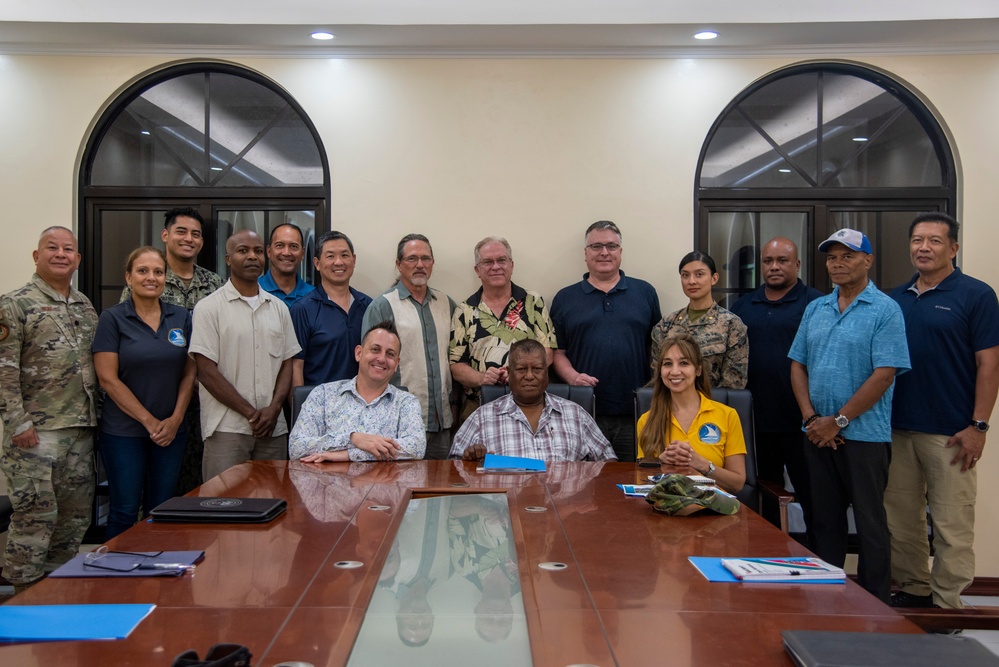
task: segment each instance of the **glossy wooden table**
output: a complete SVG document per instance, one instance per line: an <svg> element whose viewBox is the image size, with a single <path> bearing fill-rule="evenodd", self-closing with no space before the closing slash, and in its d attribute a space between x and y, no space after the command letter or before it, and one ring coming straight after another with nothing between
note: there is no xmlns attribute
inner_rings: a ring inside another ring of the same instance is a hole
<svg viewBox="0 0 999 667"><path fill-rule="evenodd" d="M821 629L920 633L920 629L851 582L844 585L784 585L708 583L689 563L686 556L805 555L807 551L747 508L732 516L705 514L673 518L654 512L644 500L625 497L615 484L636 482L650 471L630 464L554 463L547 473L534 475L483 475L462 462L410 462L394 464L304 464L297 462L255 462L236 466L193 493L200 496L279 497L289 500L288 512L266 525L139 524L108 544L120 550L205 550L207 556L194 575L176 579L48 579L8 604L155 603L157 608L125 641L25 644L0 647L0 665L169 665L175 655L192 647L202 654L214 643L229 642L250 646L257 667L295 660L317 665L345 665L408 499L419 494L503 492L507 493L534 665L674 665L792 665L781 646L781 629ZM341 561L361 561L364 567L343 570L333 565ZM556 572L539 568L544 562L561 562L568 566Z"/></svg>

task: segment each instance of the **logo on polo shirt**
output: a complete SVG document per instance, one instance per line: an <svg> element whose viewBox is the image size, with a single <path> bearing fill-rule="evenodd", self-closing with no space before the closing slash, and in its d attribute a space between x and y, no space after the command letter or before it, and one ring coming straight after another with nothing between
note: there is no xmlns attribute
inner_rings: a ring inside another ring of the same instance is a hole
<svg viewBox="0 0 999 667"><path fill-rule="evenodd" d="M712 423L705 423L700 428L698 432L698 437L700 441L706 444L716 444L720 442L721 438L721 429L716 425Z"/></svg>
<svg viewBox="0 0 999 667"><path fill-rule="evenodd" d="M186 338L182 329L178 328L173 328L168 333L168 341L172 344L178 347L185 347L187 344Z"/></svg>

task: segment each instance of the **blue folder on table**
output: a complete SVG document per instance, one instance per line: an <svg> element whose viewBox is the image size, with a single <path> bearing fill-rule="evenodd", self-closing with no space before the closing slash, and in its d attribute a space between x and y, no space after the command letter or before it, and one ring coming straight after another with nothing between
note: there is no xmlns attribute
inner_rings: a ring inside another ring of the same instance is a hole
<svg viewBox="0 0 999 667"><path fill-rule="evenodd" d="M755 584L844 584L846 580L840 579L797 579L791 578L780 581L761 581L739 580L735 575L722 565L722 557L703 557L689 556L688 559L703 576L710 582L721 582Z"/></svg>
<svg viewBox="0 0 999 667"><path fill-rule="evenodd" d="M154 610L155 604L32 605L15 605L9 604L0 605L0 642L17 642L125 639L140 622Z"/></svg>
<svg viewBox="0 0 999 667"><path fill-rule="evenodd" d="M503 456L492 454L486 454L482 465L478 470L482 472L493 473L515 473L542 472L546 471L546 465L544 460L521 457Z"/></svg>

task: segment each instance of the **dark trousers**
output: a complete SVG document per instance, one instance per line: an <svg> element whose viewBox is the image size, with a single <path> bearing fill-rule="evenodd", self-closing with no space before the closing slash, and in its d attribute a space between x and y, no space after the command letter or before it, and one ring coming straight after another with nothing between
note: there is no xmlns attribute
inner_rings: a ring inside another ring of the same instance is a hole
<svg viewBox="0 0 999 667"><path fill-rule="evenodd" d="M173 497L188 440L188 432L180 430L172 443L165 447L158 446L147 437L133 437L113 435L101 432L99 438L99 449L108 479L109 511L107 522L107 540L123 532L135 524L141 507L144 516L161 503Z"/></svg>
<svg viewBox="0 0 999 667"><path fill-rule="evenodd" d="M603 434L609 441L619 461L626 462L634 462L636 455L635 432L634 416L630 415L601 415L596 417L597 424Z"/></svg>
<svg viewBox="0 0 999 667"><path fill-rule="evenodd" d="M784 486L784 470L786 466L788 476L793 487L796 500L801 506L803 512L808 543L812 540L812 518L811 485L805 458L805 446L811 446L801 430L790 432L770 432L756 431L757 477ZM764 517L775 525L779 525L779 511L775 504L764 508Z"/></svg>
<svg viewBox="0 0 999 667"><path fill-rule="evenodd" d="M812 551L831 564L842 567L846 557L848 534L847 508L852 505L859 543L858 584L886 603L890 601L890 539L883 501L890 459L890 443L847 440L836 449L817 447L809 443L805 450L813 503L812 513L814 540Z"/></svg>

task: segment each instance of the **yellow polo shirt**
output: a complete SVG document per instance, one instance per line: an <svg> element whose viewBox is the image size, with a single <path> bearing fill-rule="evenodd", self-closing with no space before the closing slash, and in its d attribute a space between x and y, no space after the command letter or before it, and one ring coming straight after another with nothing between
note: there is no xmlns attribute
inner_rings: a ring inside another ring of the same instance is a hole
<svg viewBox="0 0 999 667"><path fill-rule="evenodd" d="M671 427L665 438L665 445L674 440L688 441L694 451L718 467L724 467L725 457L746 453L745 440L740 418L734 409L724 404L713 401L701 394L700 408L688 431L684 432L674 415L671 419ZM637 426L637 431L639 438L649 416L647 412L640 417ZM638 448L638 457L643 458L643 451L639 443Z"/></svg>

